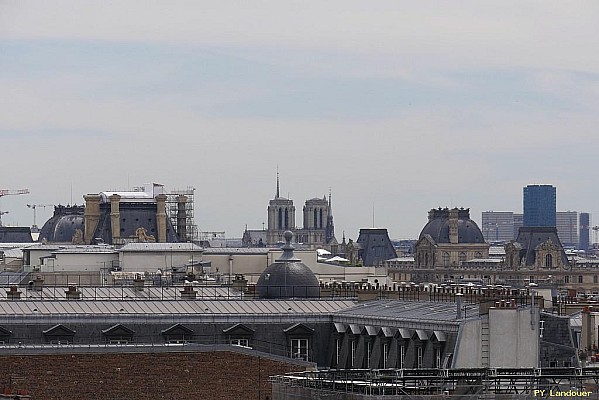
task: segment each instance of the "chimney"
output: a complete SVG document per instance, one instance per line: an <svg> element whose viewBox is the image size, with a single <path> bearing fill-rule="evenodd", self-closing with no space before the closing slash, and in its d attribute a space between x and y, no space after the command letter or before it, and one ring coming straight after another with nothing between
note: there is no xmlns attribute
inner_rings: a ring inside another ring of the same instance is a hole
<svg viewBox="0 0 599 400"><path fill-rule="evenodd" d="M156 215L157 229L158 233L157 242L162 243L166 243L166 202L167 196L163 194L156 195L157 207Z"/></svg>
<svg viewBox="0 0 599 400"><path fill-rule="evenodd" d="M19 300L22 292L21 293L18 289L18 286L16 285L11 284L10 286L10 290L8 291L6 291L7 299L8 300Z"/></svg>
<svg viewBox="0 0 599 400"><path fill-rule="evenodd" d="M65 293L67 300L79 300L81 297L81 293L77 288L76 284L72 283L68 283L68 289Z"/></svg>
<svg viewBox="0 0 599 400"><path fill-rule="evenodd" d="M582 311L581 315L582 317L581 338L580 349L583 350L586 348L591 348L593 343L594 343L592 331L593 331L593 322L594 318L592 314L593 308L588 306L585 306Z"/></svg>
<svg viewBox="0 0 599 400"><path fill-rule="evenodd" d="M121 196L116 194L112 194L109 198L111 206L111 210L110 214L111 220L112 244L116 244L120 236L120 202Z"/></svg>
<svg viewBox="0 0 599 400"><path fill-rule="evenodd" d="M86 203L84 214L84 242L87 244L91 244L94 238L94 236L100 217L100 203L101 197L97 194L90 194L83 197Z"/></svg>
<svg viewBox="0 0 599 400"><path fill-rule="evenodd" d="M197 293L198 292L192 289L194 289L192 285L190 284L185 284L182 291L180 291L181 299L184 300L192 300L196 299Z"/></svg>
<svg viewBox="0 0 599 400"><path fill-rule="evenodd" d="M458 242L458 210L459 209L455 208L449 211L449 240L451 244L457 244Z"/></svg>
<svg viewBox="0 0 599 400"><path fill-rule="evenodd" d="M180 242L186 242L187 240L186 224L187 216L186 209L187 197L183 195L178 195L176 201L177 199L177 232L178 238Z"/></svg>

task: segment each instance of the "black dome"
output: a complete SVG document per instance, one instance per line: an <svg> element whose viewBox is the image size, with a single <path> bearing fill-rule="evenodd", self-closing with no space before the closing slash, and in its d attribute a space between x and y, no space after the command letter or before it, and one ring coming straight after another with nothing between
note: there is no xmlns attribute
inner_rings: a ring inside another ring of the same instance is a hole
<svg viewBox="0 0 599 400"><path fill-rule="evenodd" d="M304 264L300 260L295 258L293 252L293 248L290 244L292 233L287 230L284 235L287 242L283 248L284 252L281 257L263 271L257 283L257 292L260 298L296 298L319 297L320 291L319 282L314 273Z"/></svg>
<svg viewBox="0 0 599 400"><path fill-rule="evenodd" d="M77 229L84 233L84 206L62 206L60 205L55 207L54 215L45 223L40 232L38 240L40 241L45 240L49 242L71 243Z"/></svg>
<svg viewBox="0 0 599 400"><path fill-rule="evenodd" d="M446 209L439 209L429 211L429 221L424 227L420 234L419 239L423 238L428 233L436 243L450 243L449 234L449 216L450 210ZM460 209L458 212L458 243L462 244L467 243L481 244L485 242L482 232L476 223L470 219L469 213L469 209Z"/></svg>

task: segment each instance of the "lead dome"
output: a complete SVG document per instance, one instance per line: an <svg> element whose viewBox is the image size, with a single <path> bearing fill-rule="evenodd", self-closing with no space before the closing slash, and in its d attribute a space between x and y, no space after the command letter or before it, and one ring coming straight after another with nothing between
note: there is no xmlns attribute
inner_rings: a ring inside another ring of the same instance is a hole
<svg viewBox="0 0 599 400"><path fill-rule="evenodd" d="M291 240L293 233L290 231L284 231L284 237L287 243L282 247L283 251L282 256L264 270L260 276L256 286L257 292L260 298L301 298L318 297L320 293L319 282L314 273L294 255L294 248L291 244Z"/></svg>
<svg viewBox="0 0 599 400"><path fill-rule="evenodd" d="M457 216L457 235L458 243L470 243L481 244L485 242L482 232L478 226L470 217L469 209L462 208L458 209L438 208L440 209L433 209L429 211L428 222L421 231L419 239L422 239L425 235L429 235L437 243L450 243L450 226L449 221L452 214Z"/></svg>

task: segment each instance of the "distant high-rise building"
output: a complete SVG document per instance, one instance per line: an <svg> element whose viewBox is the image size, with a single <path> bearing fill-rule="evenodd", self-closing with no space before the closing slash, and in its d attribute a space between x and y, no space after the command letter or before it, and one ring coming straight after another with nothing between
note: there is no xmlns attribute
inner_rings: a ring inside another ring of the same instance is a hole
<svg viewBox="0 0 599 400"><path fill-rule="evenodd" d="M514 240L518 237L519 231L520 228L523 227L523 219L524 217L522 213L514 213L514 237L513 235Z"/></svg>
<svg viewBox="0 0 599 400"><path fill-rule="evenodd" d="M523 211L524 215L523 224L525 227L538 226L556 227L556 188L551 185L529 185L523 188Z"/></svg>
<svg viewBox="0 0 599 400"><path fill-rule="evenodd" d="M579 243L578 248L587 251L590 247L590 215L589 213L580 213L579 218Z"/></svg>
<svg viewBox="0 0 599 400"><path fill-rule="evenodd" d="M559 238L561 240L563 247L569 247L573 248L578 247L578 213L575 211L564 211L556 213L556 226Z"/></svg>
<svg viewBox="0 0 599 400"><path fill-rule="evenodd" d="M510 211L484 211L482 214L482 226L481 226L484 238L486 242L506 242L515 239L516 235L514 235L514 213Z"/></svg>

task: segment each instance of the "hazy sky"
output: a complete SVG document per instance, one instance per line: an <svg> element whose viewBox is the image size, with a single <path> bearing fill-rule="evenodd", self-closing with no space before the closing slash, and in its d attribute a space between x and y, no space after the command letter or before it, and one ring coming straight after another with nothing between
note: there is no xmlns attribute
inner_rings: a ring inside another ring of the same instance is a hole
<svg viewBox="0 0 599 400"><path fill-rule="evenodd" d="M240 237L245 226L259 229L266 220L266 206L275 193L276 169L279 165L282 194L294 200L300 225L303 201L332 192L336 233L355 239L360 228L374 225L388 228L391 238L416 238L427 219L428 209L441 206L469 207L476 222L483 210L522 210L522 187L531 183L548 183L557 186L558 210L589 211L599 223L599 186L596 182L599 142L599 1L382 1L277 1L0 1L0 143L2 162L0 189L30 188L30 196L4 196L0 201L5 225L32 225L33 214L26 204L82 203L82 194L112 189L124 189L154 180L172 188L196 187L196 220L201 230L225 230L228 237ZM38 209L38 226L52 214L50 208Z"/></svg>

